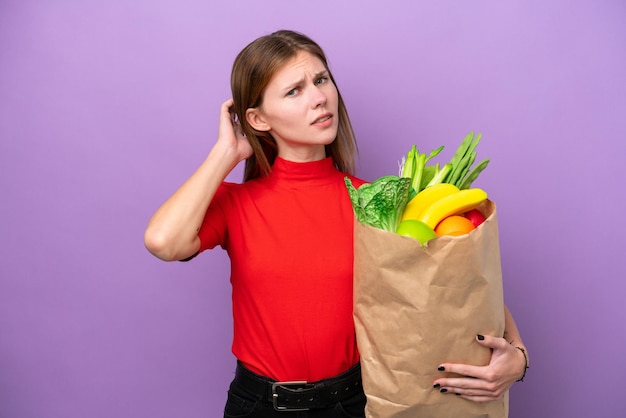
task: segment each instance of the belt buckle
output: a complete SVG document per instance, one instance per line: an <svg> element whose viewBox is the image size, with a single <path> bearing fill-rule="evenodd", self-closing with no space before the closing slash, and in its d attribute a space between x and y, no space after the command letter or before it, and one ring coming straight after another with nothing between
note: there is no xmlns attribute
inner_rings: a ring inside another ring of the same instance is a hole
<svg viewBox="0 0 626 418"><path fill-rule="evenodd" d="M307 383L307 381L285 381L281 382L272 382L272 398L273 406L276 411L291 411L295 412L300 411L308 411L310 408L294 408L283 406L278 405L279 398L279 394L276 392L276 388L280 386L305 386Z"/></svg>

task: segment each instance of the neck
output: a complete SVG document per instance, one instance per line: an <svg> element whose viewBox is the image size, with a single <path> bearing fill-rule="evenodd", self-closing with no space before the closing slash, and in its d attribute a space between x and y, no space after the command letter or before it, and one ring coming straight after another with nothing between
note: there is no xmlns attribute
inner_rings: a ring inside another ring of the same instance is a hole
<svg viewBox="0 0 626 418"><path fill-rule="evenodd" d="M284 149L279 148L278 156L285 160L289 161L298 162L308 162L321 160L326 158L326 151L324 145L316 145L314 146L309 145L301 147Z"/></svg>

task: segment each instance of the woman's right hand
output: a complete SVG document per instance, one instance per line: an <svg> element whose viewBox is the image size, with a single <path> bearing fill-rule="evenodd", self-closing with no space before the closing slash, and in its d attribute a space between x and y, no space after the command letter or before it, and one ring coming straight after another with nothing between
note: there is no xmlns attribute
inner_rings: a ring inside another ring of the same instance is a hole
<svg viewBox="0 0 626 418"><path fill-rule="evenodd" d="M233 105L234 102L232 98L222 104L220 111L220 115L217 144L224 147L229 151L234 151L238 162L246 159L252 156L253 152L252 148L247 138L243 132L241 125L234 112Z"/></svg>

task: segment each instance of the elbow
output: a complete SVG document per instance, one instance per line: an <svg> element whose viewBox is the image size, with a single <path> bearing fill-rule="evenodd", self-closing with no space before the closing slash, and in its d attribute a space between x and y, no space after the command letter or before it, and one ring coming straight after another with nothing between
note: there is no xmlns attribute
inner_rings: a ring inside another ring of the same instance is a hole
<svg viewBox="0 0 626 418"><path fill-rule="evenodd" d="M149 252L156 257L164 261L176 261L177 259L176 254L170 242L165 235L148 228L144 235L144 245Z"/></svg>

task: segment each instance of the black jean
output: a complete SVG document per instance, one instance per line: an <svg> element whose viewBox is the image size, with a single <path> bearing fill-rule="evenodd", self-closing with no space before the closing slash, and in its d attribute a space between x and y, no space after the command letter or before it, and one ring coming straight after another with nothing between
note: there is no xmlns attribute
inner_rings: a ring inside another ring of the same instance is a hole
<svg viewBox="0 0 626 418"><path fill-rule="evenodd" d="M252 393L245 388L237 384L237 380L233 380L228 391L228 397L224 412L224 418L340 418L365 418L364 412L366 400L365 394L361 390L352 396L339 401L334 405L320 409L313 409L306 411L278 411L274 409L274 405L268 400L264 398L263 394Z"/></svg>

